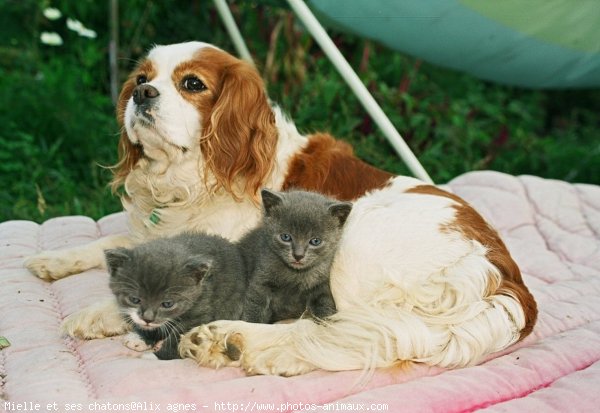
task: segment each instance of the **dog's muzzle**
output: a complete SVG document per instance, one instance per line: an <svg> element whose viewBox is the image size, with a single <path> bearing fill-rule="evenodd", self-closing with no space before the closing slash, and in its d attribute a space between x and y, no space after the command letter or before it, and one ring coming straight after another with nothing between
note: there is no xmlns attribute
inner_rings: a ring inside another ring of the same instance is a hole
<svg viewBox="0 0 600 413"><path fill-rule="evenodd" d="M160 94L158 90L154 87L148 84L140 84L134 89L132 97L134 102L136 106L136 113L143 116L146 120L153 121L152 108L157 101Z"/></svg>

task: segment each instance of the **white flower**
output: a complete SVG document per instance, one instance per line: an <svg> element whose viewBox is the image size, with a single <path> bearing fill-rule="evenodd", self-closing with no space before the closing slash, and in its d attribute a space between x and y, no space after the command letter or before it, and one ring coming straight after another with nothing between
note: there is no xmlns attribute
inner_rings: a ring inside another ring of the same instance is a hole
<svg viewBox="0 0 600 413"><path fill-rule="evenodd" d="M92 39L97 37L97 33L95 31L84 27L78 33L80 36L90 38Z"/></svg>
<svg viewBox="0 0 600 413"><path fill-rule="evenodd" d="M63 44L63 41L61 37L58 33L54 32L42 32L40 36L40 41L44 44L51 46L59 46Z"/></svg>
<svg viewBox="0 0 600 413"><path fill-rule="evenodd" d="M67 18L67 22L66 22L68 29L69 29L78 33L84 28L83 24L79 21L75 19Z"/></svg>
<svg viewBox="0 0 600 413"><path fill-rule="evenodd" d="M62 13L57 8L53 8L49 7L43 10L43 14L47 19L52 20L56 20L62 17Z"/></svg>
<svg viewBox="0 0 600 413"><path fill-rule="evenodd" d="M92 39L97 37L97 33L93 30L87 28L79 21L74 19L68 18L67 21L67 28L78 33L79 35L83 37L92 38Z"/></svg>

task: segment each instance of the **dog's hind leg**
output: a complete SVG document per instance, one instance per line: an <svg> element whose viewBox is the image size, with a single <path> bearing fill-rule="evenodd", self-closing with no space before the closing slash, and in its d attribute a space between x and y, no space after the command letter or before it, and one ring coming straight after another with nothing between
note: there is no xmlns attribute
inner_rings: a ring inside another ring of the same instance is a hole
<svg viewBox="0 0 600 413"><path fill-rule="evenodd" d="M250 374L270 374L288 376L305 373L317 369L333 371L354 370L371 371L375 368L392 367L400 362L409 361L447 368L461 367L479 362L488 354L502 349L518 340L519 325L523 324L523 317L517 299L505 296L493 296L470 303L451 316L453 322L448 324L446 319L438 320L393 306L382 308L354 308L343 310L324 321L318 322L307 319L302 319L290 324L267 325L247 323L239 321L218 321L196 329L183 336L180 347L181 356L195 359L202 365L213 367L239 365Z"/></svg>

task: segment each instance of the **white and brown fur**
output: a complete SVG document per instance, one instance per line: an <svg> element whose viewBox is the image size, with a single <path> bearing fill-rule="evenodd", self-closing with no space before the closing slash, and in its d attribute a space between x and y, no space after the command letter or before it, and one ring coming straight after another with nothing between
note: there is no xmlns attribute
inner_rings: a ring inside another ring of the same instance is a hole
<svg viewBox="0 0 600 413"><path fill-rule="evenodd" d="M463 199L413 178L395 177L356 159L350 146L325 134L303 135L267 98L261 78L250 65L207 43L192 42L153 48L126 81L120 96L118 119L123 126L119 147L120 162L115 168L113 187L124 187L123 205L129 216L130 236L108 237L72 250L43 252L26 260L26 267L43 279L52 280L103 265L103 249L127 246L140 241L190 230L201 230L236 240L260 220L259 191L263 186L276 190L295 188L316 191L343 200L355 200L331 273L331 289L339 312L324 324L302 319L290 324L265 325L223 320L193 329L181 340L180 353L208 366L239 365L253 373L292 375L318 369L343 370L390 366L402 361L413 361L453 368L479 362L486 354L500 350L530 334L537 317L536 303L521 279L520 271L496 232ZM115 301L108 301L69 316L63 327L69 334L87 339L123 333L127 328L119 319ZM147 113L152 116L153 125L146 124L132 97L141 75L159 94ZM193 75L205 84L206 90L190 92L182 84Z"/></svg>

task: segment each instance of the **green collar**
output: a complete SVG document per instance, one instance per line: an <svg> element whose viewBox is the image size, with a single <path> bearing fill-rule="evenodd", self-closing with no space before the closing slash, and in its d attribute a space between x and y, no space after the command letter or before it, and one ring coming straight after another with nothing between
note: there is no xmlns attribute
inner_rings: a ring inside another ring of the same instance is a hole
<svg viewBox="0 0 600 413"><path fill-rule="evenodd" d="M160 208L156 208L154 209L153 209L149 217L149 221L153 224L156 225L161 221L160 212Z"/></svg>

